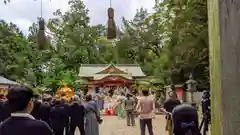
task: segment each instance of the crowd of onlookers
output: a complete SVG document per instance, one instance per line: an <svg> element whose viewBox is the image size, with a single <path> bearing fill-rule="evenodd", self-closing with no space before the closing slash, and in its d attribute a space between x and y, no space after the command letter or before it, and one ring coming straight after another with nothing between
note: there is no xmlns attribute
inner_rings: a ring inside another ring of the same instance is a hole
<svg viewBox="0 0 240 135"><path fill-rule="evenodd" d="M26 88L22 87L16 87L10 89L8 94L4 100L3 95L0 96L0 122L2 122L0 129L0 135L17 135L15 134L24 135L54 135L64 135L74 135L76 127L78 127L80 131L81 135L99 135L99 125L102 121L100 115L96 102L92 100L92 95L86 95L84 100L84 104L82 103L83 101L80 97L76 95L72 97L71 101L67 101L62 98L56 99L50 96L46 97L39 98L39 96L34 96L32 92ZM10 130L14 127L20 127L16 130ZM22 128L21 126L26 126ZM43 128L41 131L41 127Z"/></svg>
<svg viewBox="0 0 240 135"><path fill-rule="evenodd" d="M0 98L0 135L67 135L74 135L77 127L82 135L99 135L99 126L103 121L100 114L101 106L98 101L104 99L97 95L102 93L97 91L95 94L89 94L81 96L76 95L71 98L71 101L67 101L63 98L56 99L50 96L44 96L40 98L34 95L32 91L24 87L12 87L8 92L5 100L1 94ZM127 126L135 126L135 117L138 116L140 120L140 125L141 135L145 135L145 128L148 128L149 135L153 135L152 119L155 119L156 105L157 101L149 90L141 90L141 93L136 94L136 93L127 92L119 94L114 93L105 97L113 99L115 95L116 107L115 105L116 111L119 117L126 118L126 122ZM159 106L158 110L162 112L166 115L166 122L167 120L166 128L169 132L169 135L181 135L189 132L190 131L196 133L190 135L199 135L200 132L198 128L198 118L196 109L191 106L182 105L174 92L169 92L169 99L159 102Z"/></svg>
<svg viewBox="0 0 240 135"><path fill-rule="evenodd" d="M55 135L63 135L65 132L65 135L74 135L76 127L78 127L81 135L99 135L99 125L103 121L100 116L100 112L104 107L104 103L107 98L114 99L115 99L116 103L114 107L116 113L119 117L126 118L126 122L128 126L135 126L135 117L139 114L136 112L147 111L151 112L151 116L147 116L142 114L141 113L139 118L145 119L154 117L155 101L152 96L149 96L149 91L143 91L142 94L144 96L148 96L149 98L143 100L141 96L135 94L137 93L132 93L127 89L117 89L109 93L103 93L102 91L98 91L90 95L82 95L80 96L76 95L72 97L71 101L67 101L63 98L56 99L53 97L47 95L41 96L36 96L31 92L29 95L30 90L26 88L22 87L14 87L9 90L9 92L5 99L4 96L0 94L0 121L4 125L9 118L14 119L17 117L25 117L29 118L38 122L43 122L46 127L51 129ZM151 132L149 120L141 120L142 126L146 124ZM142 104L149 104L143 106ZM103 94L103 97L99 96ZM152 106L149 108L146 106ZM52 133L49 131L49 135ZM30 131L34 129L33 127ZM19 123L18 121L15 123ZM1 127L0 132L1 134Z"/></svg>

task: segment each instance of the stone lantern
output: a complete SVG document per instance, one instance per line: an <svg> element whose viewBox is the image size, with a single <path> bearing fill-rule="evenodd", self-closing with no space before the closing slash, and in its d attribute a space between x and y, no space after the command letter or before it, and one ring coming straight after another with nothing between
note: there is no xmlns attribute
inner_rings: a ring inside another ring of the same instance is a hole
<svg viewBox="0 0 240 135"><path fill-rule="evenodd" d="M197 92L197 83L198 85L197 81L194 80L192 74L189 75L189 79L190 80L186 81L187 86L186 97L187 102L193 103L194 101L194 92Z"/></svg>

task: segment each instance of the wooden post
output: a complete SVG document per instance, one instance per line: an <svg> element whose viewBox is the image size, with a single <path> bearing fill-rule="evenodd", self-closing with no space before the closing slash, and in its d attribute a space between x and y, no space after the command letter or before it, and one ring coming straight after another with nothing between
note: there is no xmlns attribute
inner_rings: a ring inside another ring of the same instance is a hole
<svg viewBox="0 0 240 135"><path fill-rule="evenodd" d="M211 135L240 135L240 71L240 0L208 0L209 31L210 53L210 67L211 89L211 106L212 112Z"/></svg>

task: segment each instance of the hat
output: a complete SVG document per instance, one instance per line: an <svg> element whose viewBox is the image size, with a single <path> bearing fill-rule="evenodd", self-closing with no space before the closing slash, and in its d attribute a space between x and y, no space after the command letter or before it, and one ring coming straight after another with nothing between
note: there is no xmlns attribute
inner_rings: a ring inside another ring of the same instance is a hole
<svg viewBox="0 0 240 135"><path fill-rule="evenodd" d="M29 99L33 98L33 91L32 91L29 89L25 87L19 86L15 86L17 87L11 87L8 92L7 96L6 96L8 100L14 100L23 99L27 99L31 100Z"/></svg>

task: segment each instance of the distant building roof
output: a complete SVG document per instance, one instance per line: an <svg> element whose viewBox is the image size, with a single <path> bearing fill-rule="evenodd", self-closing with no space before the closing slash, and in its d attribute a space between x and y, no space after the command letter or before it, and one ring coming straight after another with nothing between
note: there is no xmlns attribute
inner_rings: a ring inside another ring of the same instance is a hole
<svg viewBox="0 0 240 135"><path fill-rule="evenodd" d="M0 76L0 84L4 84L13 85L19 85L19 83L12 81L7 79L2 76Z"/></svg>
<svg viewBox="0 0 240 135"><path fill-rule="evenodd" d="M138 64L115 64L117 65L111 64L82 64L79 70L79 76L82 77L94 77L95 75L96 74L106 69L111 66L113 66L120 70L125 72L129 74L134 77L144 77L146 76L143 72L141 68Z"/></svg>

